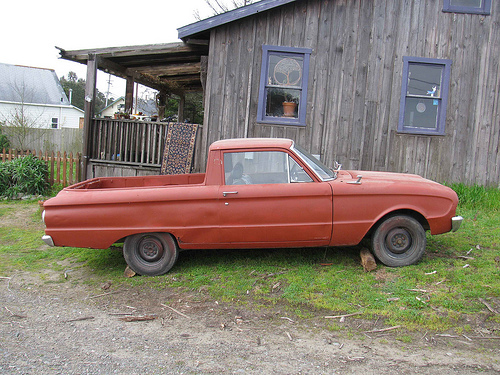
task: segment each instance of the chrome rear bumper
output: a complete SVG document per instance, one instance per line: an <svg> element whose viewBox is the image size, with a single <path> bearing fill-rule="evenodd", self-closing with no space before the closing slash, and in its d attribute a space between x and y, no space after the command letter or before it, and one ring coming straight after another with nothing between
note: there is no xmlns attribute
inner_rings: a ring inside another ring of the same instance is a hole
<svg viewBox="0 0 500 375"><path fill-rule="evenodd" d="M460 227L464 217L458 216L452 218L452 232L453 232L457 231Z"/></svg>
<svg viewBox="0 0 500 375"><path fill-rule="evenodd" d="M55 246L52 238L50 235L43 235L42 238L43 241L48 245L52 247L54 247Z"/></svg>

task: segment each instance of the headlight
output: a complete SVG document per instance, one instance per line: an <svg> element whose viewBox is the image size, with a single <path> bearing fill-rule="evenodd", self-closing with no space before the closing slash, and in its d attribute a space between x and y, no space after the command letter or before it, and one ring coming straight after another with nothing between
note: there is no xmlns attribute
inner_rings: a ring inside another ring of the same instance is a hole
<svg viewBox="0 0 500 375"><path fill-rule="evenodd" d="M43 210L42 215L41 215L43 223L45 224L45 210Z"/></svg>

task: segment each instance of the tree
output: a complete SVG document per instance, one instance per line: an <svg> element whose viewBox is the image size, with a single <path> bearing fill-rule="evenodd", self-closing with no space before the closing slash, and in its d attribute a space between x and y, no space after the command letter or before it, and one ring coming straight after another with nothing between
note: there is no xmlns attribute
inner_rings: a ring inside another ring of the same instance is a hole
<svg viewBox="0 0 500 375"><path fill-rule="evenodd" d="M202 124L203 122L203 93L199 92L195 92L186 94L186 98L184 110L184 115L185 119L191 123Z"/></svg>
<svg viewBox="0 0 500 375"><path fill-rule="evenodd" d="M184 120L191 123L202 124L203 122L204 111L203 108L203 93L199 92L194 92L185 94L184 113ZM172 95L167 97L165 112L165 118L169 121L175 122L178 121L178 109L180 98L176 95Z"/></svg>
<svg viewBox="0 0 500 375"><path fill-rule="evenodd" d="M85 101L85 88L86 82L84 79L78 78L75 72L69 71L67 80L63 75L60 79L60 82L68 98L70 97L70 90L72 91L71 95L72 97L71 104L83 110Z"/></svg>
<svg viewBox="0 0 500 375"><path fill-rule="evenodd" d="M70 90L72 90L72 105L81 109L84 110L85 97L85 93L86 79L78 78L75 72L70 71L67 78L63 76L60 78L60 82L65 92L68 97L70 96ZM105 95L98 90L96 90L95 105L95 112L97 113L101 111L105 107L106 99ZM115 99L111 98L107 100L111 102Z"/></svg>
<svg viewBox="0 0 500 375"><path fill-rule="evenodd" d="M33 108L25 104L33 102L34 92L23 82L18 85L14 83L12 87L18 98L17 103L9 113L4 113L0 114L2 116L1 120L3 124L5 133L12 142L22 149L25 149L29 137L35 137L39 139L44 136L44 125L42 120L44 111L38 107ZM39 130L38 132L34 132L35 129Z"/></svg>
<svg viewBox="0 0 500 375"><path fill-rule="evenodd" d="M239 8L257 2L254 0L205 0L205 2L210 8L214 15L216 15L227 12L233 9ZM201 18L198 11L195 11L194 15L199 21Z"/></svg>

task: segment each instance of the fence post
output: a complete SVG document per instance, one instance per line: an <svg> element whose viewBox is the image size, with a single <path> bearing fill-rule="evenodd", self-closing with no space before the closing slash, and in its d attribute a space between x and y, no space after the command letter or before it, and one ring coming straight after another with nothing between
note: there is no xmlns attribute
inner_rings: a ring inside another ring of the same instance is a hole
<svg viewBox="0 0 500 375"><path fill-rule="evenodd" d="M80 182L82 179L81 169L82 163L82 155L81 153L77 153L76 173L76 175L77 182Z"/></svg>
<svg viewBox="0 0 500 375"><path fill-rule="evenodd" d="M55 178L55 158L54 151L52 151L51 154L50 163L51 161L51 185L53 185L55 181L54 176Z"/></svg>
<svg viewBox="0 0 500 375"><path fill-rule="evenodd" d="M72 185L74 183L73 180L73 154L74 153L70 152L69 157L69 175L68 179L69 181L69 185Z"/></svg>
<svg viewBox="0 0 500 375"><path fill-rule="evenodd" d="M63 156L63 182L62 180L63 187L66 187L67 185L67 155L66 151L64 151Z"/></svg>
<svg viewBox="0 0 500 375"><path fill-rule="evenodd" d="M61 182L60 178L61 174L60 158L61 156L60 151L57 152L56 165L56 183L60 184Z"/></svg>

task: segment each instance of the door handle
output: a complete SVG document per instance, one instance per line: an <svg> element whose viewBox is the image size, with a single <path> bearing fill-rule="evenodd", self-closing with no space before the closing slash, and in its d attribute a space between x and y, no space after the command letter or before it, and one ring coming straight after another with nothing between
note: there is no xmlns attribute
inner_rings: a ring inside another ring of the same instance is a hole
<svg viewBox="0 0 500 375"><path fill-rule="evenodd" d="M223 192L223 196L225 197L230 194L238 194L238 191L229 191L227 192Z"/></svg>
<svg viewBox="0 0 500 375"><path fill-rule="evenodd" d="M362 184L361 180L363 176L361 175L357 175L357 180L355 181L349 181L346 183L351 184L361 185Z"/></svg>

